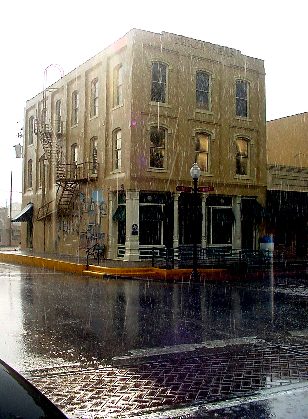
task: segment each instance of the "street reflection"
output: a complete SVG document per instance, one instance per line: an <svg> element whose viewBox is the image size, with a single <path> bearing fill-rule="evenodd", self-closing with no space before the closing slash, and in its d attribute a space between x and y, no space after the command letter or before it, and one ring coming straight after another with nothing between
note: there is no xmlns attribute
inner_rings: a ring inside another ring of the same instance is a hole
<svg viewBox="0 0 308 419"><path fill-rule="evenodd" d="M1 334L6 337L0 341L0 357L10 363L26 365L30 360L40 366L57 359L73 362L80 360L107 359L116 356L128 354L130 350L186 344L191 344L249 336L264 337L268 333L306 327L306 313L300 300L283 294L274 295L274 271L268 272L268 277L257 282L245 282L192 284L188 283L172 284L134 280L99 280L50 272L44 272L33 268L11 267L1 281Z"/></svg>

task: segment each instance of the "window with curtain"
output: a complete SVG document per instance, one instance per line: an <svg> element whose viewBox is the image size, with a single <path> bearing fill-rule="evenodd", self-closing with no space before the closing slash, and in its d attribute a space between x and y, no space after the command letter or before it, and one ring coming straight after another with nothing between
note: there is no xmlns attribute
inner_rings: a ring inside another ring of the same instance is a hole
<svg viewBox="0 0 308 419"><path fill-rule="evenodd" d="M153 126L150 130L150 168L165 168L165 157L166 135L166 129L161 127Z"/></svg>
<svg viewBox="0 0 308 419"><path fill-rule="evenodd" d="M33 143L34 127L34 118L32 115L29 119L28 124L29 122L28 129L28 145L32 145Z"/></svg>
<svg viewBox="0 0 308 419"><path fill-rule="evenodd" d="M123 67L122 65L118 65L114 70L113 85L113 106L119 106L123 104Z"/></svg>
<svg viewBox="0 0 308 419"><path fill-rule="evenodd" d="M73 126L78 124L78 119L79 101L79 96L78 91L74 91L72 94L72 110L71 121L71 125Z"/></svg>
<svg viewBox="0 0 308 419"><path fill-rule="evenodd" d="M114 144L113 148L114 152L113 159L113 169L116 170L121 170L122 163L121 165L122 157L122 133L120 129L116 130L115 130L113 134L113 144Z"/></svg>
<svg viewBox="0 0 308 419"><path fill-rule="evenodd" d="M90 110L90 116L93 117L97 116L98 114L98 80L96 77L91 83L91 96L90 101L91 99Z"/></svg>
<svg viewBox="0 0 308 419"><path fill-rule="evenodd" d="M248 103L249 85L247 81L245 80L236 80L236 116L243 117L248 117Z"/></svg>
<svg viewBox="0 0 308 419"><path fill-rule="evenodd" d="M195 148L196 156L196 161L202 172L209 172L209 151L210 139L210 135L206 133L197 133L196 138L196 150Z"/></svg>
<svg viewBox="0 0 308 419"><path fill-rule="evenodd" d="M210 108L210 78L209 74L204 71L197 71L196 76L196 107L199 108L207 110L211 109Z"/></svg>
<svg viewBox="0 0 308 419"><path fill-rule="evenodd" d="M241 137L236 139L236 175L248 176L249 156L249 141L245 138Z"/></svg>
<svg viewBox="0 0 308 419"><path fill-rule="evenodd" d="M167 89L167 65L163 63L159 62L153 62L152 65L152 72L151 95L151 101L156 102L160 102L165 103L166 101Z"/></svg>

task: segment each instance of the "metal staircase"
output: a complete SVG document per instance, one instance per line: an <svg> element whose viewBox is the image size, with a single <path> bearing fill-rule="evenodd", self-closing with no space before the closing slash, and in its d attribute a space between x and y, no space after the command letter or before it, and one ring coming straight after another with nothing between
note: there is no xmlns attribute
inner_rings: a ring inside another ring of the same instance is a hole
<svg viewBox="0 0 308 419"><path fill-rule="evenodd" d="M51 197L50 195L43 193L42 202L37 214L37 220L42 220L56 212L59 216L68 216L73 208L74 199L80 187L81 183L97 179L98 173L98 165L97 161L93 162L75 163L62 163L61 158L62 150L59 139L63 136L63 130L54 130L52 124L46 122L47 108L46 92L43 93L43 108L40 120L36 120L36 132L42 145L46 159L49 163L50 167L50 174L53 178L52 181L56 188L56 193Z"/></svg>
<svg viewBox="0 0 308 419"><path fill-rule="evenodd" d="M65 180L58 183L57 196L57 211L58 215L64 216L69 215L70 210L72 205L73 199L75 195L79 188L79 183L75 181L69 180Z"/></svg>

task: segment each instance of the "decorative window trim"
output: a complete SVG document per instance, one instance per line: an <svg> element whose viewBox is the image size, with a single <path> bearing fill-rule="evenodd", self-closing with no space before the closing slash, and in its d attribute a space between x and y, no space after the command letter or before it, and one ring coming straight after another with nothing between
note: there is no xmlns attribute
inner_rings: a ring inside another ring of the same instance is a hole
<svg viewBox="0 0 308 419"><path fill-rule="evenodd" d="M72 93L71 100L71 126L73 127L78 125L79 119L79 94L78 90L74 90Z"/></svg>
<svg viewBox="0 0 308 419"><path fill-rule="evenodd" d="M113 130L112 135L112 173L118 173L122 172L122 164L123 138L122 136L123 132L121 128L117 128ZM120 134L120 138L116 137L119 132Z"/></svg>
<svg viewBox="0 0 308 419"><path fill-rule="evenodd" d="M251 177L251 148L254 143L253 142L249 136L239 134L234 137L232 151L233 149L232 155L234 156L235 164L235 173L234 178L239 179L250 179ZM238 151L237 142L239 140L245 140L247 143L247 173L245 174L236 173L237 169L237 149Z"/></svg>
<svg viewBox="0 0 308 419"><path fill-rule="evenodd" d="M122 63L117 64L113 69L113 98L112 96L113 109L115 109L119 107L122 107L124 103L123 96L123 89L124 81L123 77L124 67Z"/></svg>
<svg viewBox="0 0 308 419"><path fill-rule="evenodd" d="M158 58L159 59L153 59L152 58L150 67L151 69L151 83L150 98L150 102L151 104L155 104L159 103L161 105L165 105L169 103L169 75L170 67L168 63ZM154 63L161 64L166 67L166 76L164 94L164 101L153 100L153 83L155 82L153 79L153 67Z"/></svg>
<svg viewBox="0 0 308 419"><path fill-rule="evenodd" d="M204 69L198 68L195 72L195 107L198 112L205 113L211 113L212 111L212 73ZM197 99L197 77L198 73L203 73L207 75L208 77L208 81L209 85L208 90L208 107L202 107L198 106Z"/></svg>
<svg viewBox="0 0 308 419"><path fill-rule="evenodd" d="M29 117L28 122L28 146L30 146L34 144L34 124L35 118L33 115Z"/></svg>
<svg viewBox="0 0 308 419"><path fill-rule="evenodd" d="M95 78L91 80L90 91L90 119L98 117L99 111L99 86L98 77L95 77Z"/></svg>
<svg viewBox="0 0 308 419"><path fill-rule="evenodd" d="M194 151L195 155L195 160L197 163L198 152L196 148L197 142L197 136L203 134L207 136L208 136L208 144L207 161L208 169L207 171L201 170L202 175L207 176L212 176L211 171L211 163L212 145L214 134L214 133L210 131L205 129L199 128L200 129L195 129L192 138L194 142L194 147L195 147Z"/></svg>
<svg viewBox="0 0 308 419"><path fill-rule="evenodd" d="M149 159L148 170L157 172L167 171L167 161L168 145L168 141L169 133L168 128L163 124L159 124L158 126L157 122L150 125L148 125L147 133L147 137L149 142ZM153 129L162 130L164 131L163 145L161 146L158 145L156 147L154 143L151 139L151 133ZM162 167L151 165L151 161L154 156L154 154L151 159L151 150L163 150L162 157Z"/></svg>
<svg viewBox="0 0 308 419"><path fill-rule="evenodd" d="M249 120L250 118L250 97L251 83L248 79L241 77L237 77L235 78L234 87L235 109L235 117L238 119L243 120ZM241 115L237 114L237 106L238 100L246 100L243 98L241 98L237 96L237 82L243 82L247 83L247 91L246 104L247 110L246 108L247 114L245 115Z"/></svg>

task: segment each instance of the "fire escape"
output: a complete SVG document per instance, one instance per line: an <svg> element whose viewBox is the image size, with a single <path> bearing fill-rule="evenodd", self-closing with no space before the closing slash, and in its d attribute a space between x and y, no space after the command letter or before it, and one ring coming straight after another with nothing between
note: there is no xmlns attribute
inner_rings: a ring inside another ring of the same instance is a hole
<svg viewBox="0 0 308 419"><path fill-rule="evenodd" d="M49 166L49 174L52 178L52 184L56 189L53 195L55 198L50 200L50 196L45 189L48 182L43 179L43 185L42 204L38 211L37 220L43 220L55 212L59 216L69 216L72 210L74 200L80 188L80 184L86 182L97 179L98 173L98 164L95 152L92 157L94 161L81 163L63 163L61 158L62 154L62 148L61 144L63 140L63 121L56 121L55 126L46 122L46 91L43 94L43 110L41 120L37 120L36 132L43 147L45 158Z"/></svg>

